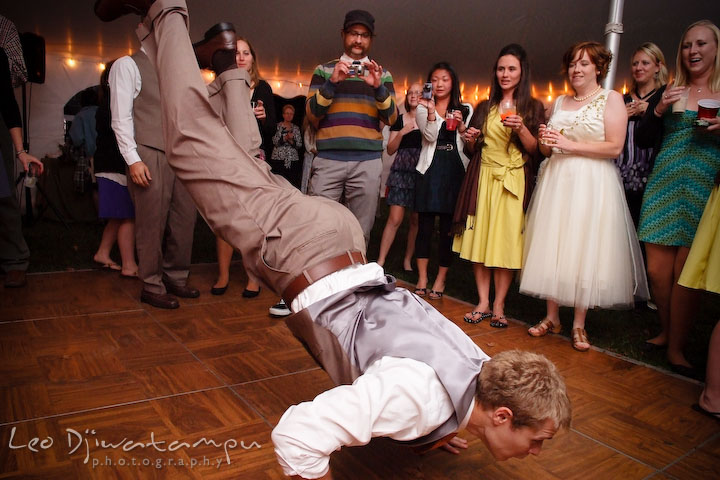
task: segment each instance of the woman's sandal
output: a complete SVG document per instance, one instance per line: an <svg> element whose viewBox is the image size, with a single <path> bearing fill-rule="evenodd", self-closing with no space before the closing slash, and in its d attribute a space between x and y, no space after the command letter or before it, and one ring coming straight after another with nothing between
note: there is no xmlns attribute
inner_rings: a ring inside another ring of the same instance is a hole
<svg viewBox="0 0 720 480"><path fill-rule="evenodd" d="M541 337L547 335L548 333L559 334L562 329L562 325L555 325L550 319L546 318L528 329L528 335L535 337ZM531 332L534 328L538 332L536 333Z"/></svg>
<svg viewBox="0 0 720 480"><path fill-rule="evenodd" d="M440 291L431 290L429 295L429 299L434 300L438 300L442 298L444 292Z"/></svg>
<svg viewBox="0 0 720 480"><path fill-rule="evenodd" d="M476 324L487 318L492 317L492 312L486 312L475 311L471 312L467 312L463 318L465 322L472 324Z"/></svg>
<svg viewBox="0 0 720 480"><path fill-rule="evenodd" d="M420 297L423 297L427 295L427 288L416 288L414 292L414 294Z"/></svg>
<svg viewBox="0 0 720 480"><path fill-rule="evenodd" d="M573 328L572 331L572 345L575 350L582 352L588 351L590 347L586 331L582 328ZM588 346L579 346L580 343L584 343Z"/></svg>
<svg viewBox="0 0 720 480"><path fill-rule="evenodd" d="M506 328L509 326L508 325L507 321L501 321L506 319L505 315L500 315L502 316L493 316L493 320L490 322L490 326L496 328Z"/></svg>

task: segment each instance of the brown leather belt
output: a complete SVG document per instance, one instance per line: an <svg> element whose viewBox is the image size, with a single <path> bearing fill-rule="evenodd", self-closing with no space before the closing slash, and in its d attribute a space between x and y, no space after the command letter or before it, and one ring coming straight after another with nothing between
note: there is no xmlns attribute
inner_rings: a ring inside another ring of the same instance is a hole
<svg viewBox="0 0 720 480"><path fill-rule="evenodd" d="M347 251L342 254L324 261L305 270L292 281L284 291L282 296L289 308L289 306L299 293L312 284L324 277L354 264L363 264L367 263L365 255L359 251Z"/></svg>

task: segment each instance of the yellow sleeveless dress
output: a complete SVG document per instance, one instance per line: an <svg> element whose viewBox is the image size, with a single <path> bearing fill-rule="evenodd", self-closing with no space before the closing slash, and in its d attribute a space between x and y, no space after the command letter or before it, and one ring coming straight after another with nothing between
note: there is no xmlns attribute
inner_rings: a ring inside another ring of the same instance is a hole
<svg viewBox="0 0 720 480"><path fill-rule="evenodd" d="M525 188L524 161L520 150L510 142L511 129L504 127L502 123L496 107L492 107L488 114L485 124L485 145L482 152L482 160L479 176L476 214L468 216L464 232L454 238L453 251L459 253L461 258L490 267L497 267L509 269L522 269L523 249L523 227L524 221L523 204Z"/></svg>
<svg viewBox="0 0 720 480"><path fill-rule="evenodd" d="M690 288L707 290L716 293L720 293L720 187L716 186L712 190L699 224L687 259L678 282L681 285Z"/></svg>

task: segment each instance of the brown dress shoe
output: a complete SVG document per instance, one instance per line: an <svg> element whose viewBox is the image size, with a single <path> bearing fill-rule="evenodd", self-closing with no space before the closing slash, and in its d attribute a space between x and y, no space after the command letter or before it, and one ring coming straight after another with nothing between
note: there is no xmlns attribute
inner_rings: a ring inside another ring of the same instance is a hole
<svg viewBox="0 0 720 480"><path fill-rule="evenodd" d="M144 290L143 290L140 298L141 302L147 303L157 308L168 309L175 309L179 308L179 303L177 299L173 296L168 294L162 294L154 293Z"/></svg>
<svg viewBox="0 0 720 480"><path fill-rule="evenodd" d="M231 68L237 68L235 58L237 48L235 28L232 23L225 22L217 24L209 29L205 34L204 39L192 45L200 68L211 69L218 75Z"/></svg>
<svg viewBox="0 0 720 480"><path fill-rule="evenodd" d="M195 298L199 297L200 293L198 289L186 285L182 286L174 285L169 283L165 283L165 286L168 292L169 293L178 297L187 298Z"/></svg>
<svg viewBox="0 0 720 480"><path fill-rule="evenodd" d="M104 22L110 22L124 15L134 13L144 17L148 10L155 0L97 0L94 7L95 15Z"/></svg>
<svg viewBox="0 0 720 480"><path fill-rule="evenodd" d="M4 283L5 288L17 288L22 287L26 285L26 275L24 270L11 270L7 272Z"/></svg>

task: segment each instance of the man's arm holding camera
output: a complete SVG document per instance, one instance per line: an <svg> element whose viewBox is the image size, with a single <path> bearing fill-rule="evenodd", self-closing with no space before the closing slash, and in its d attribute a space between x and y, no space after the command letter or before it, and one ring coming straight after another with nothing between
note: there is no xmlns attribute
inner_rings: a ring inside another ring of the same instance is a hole
<svg viewBox="0 0 720 480"><path fill-rule="evenodd" d="M329 108L333 101L336 87L338 83L346 79L349 75L349 65L345 62L339 60L334 64L317 65L312 77L308 93L306 104L306 113L309 120L316 129L321 119L326 115Z"/></svg>
<svg viewBox="0 0 720 480"><path fill-rule="evenodd" d="M373 60L371 60L363 65L367 73L363 77L364 81L375 89L375 99L379 117L381 121L387 125L393 125L397 119L398 112L395 101L393 80L390 72L383 70L382 66Z"/></svg>

